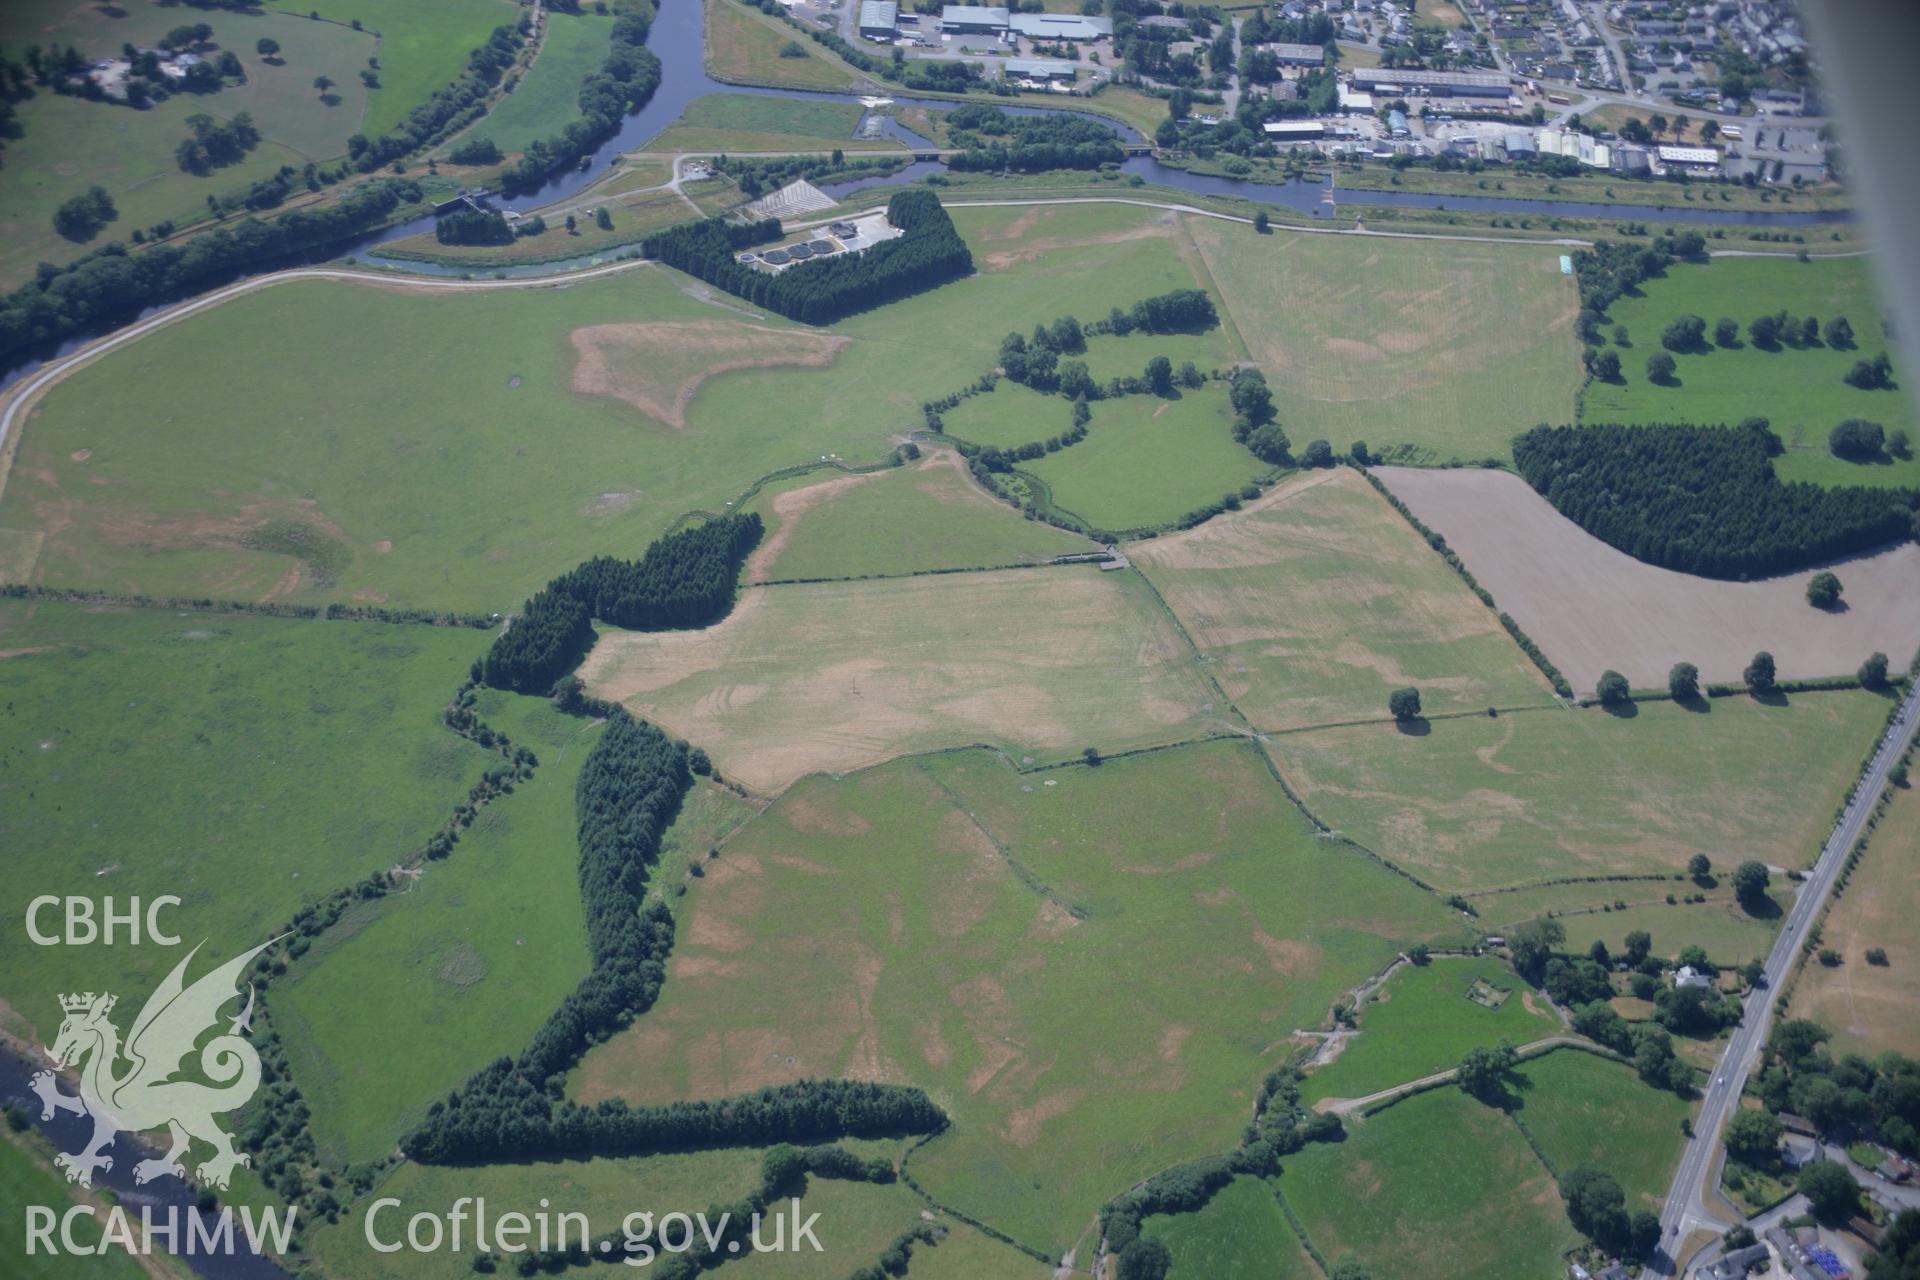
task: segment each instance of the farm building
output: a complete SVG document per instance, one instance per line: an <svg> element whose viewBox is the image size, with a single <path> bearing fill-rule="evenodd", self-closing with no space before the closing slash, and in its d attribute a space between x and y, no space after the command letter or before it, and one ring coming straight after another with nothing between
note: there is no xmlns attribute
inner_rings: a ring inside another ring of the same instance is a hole
<svg viewBox="0 0 1920 1280"><path fill-rule="evenodd" d="M1095 40L1112 35L1112 20L1104 17L1044 13L1034 14L1021 13L1010 16L1011 29L1022 36L1034 41L1052 41Z"/></svg>
<svg viewBox="0 0 1920 1280"><path fill-rule="evenodd" d="M1077 73L1076 64L1064 60L1048 59L1025 59L1009 58L1005 64L1005 73L1008 77L1021 80L1051 82L1058 81L1069 82L1075 80Z"/></svg>
<svg viewBox="0 0 1920 1280"><path fill-rule="evenodd" d="M1409 69L1362 68L1353 71L1351 78L1354 87L1370 92L1422 91L1431 96L1450 96L1504 99L1511 95L1511 80L1504 72L1455 72Z"/></svg>
<svg viewBox="0 0 1920 1280"><path fill-rule="evenodd" d="M1280 42L1258 46L1260 51L1272 54L1278 63L1284 66L1322 66L1325 60L1325 50L1323 46L1308 44Z"/></svg>
<svg viewBox="0 0 1920 1280"><path fill-rule="evenodd" d="M1009 29L1009 10L1003 7L957 6L950 5L943 8L940 15L940 29L946 33L1001 35Z"/></svg>
<svg viewBox="0 0 1920 1280"><path fill-rule="evenodd" d="M898 23L898 6L895 0L862 0L859 12L858 26L859 34L865 37L881 39L891 38L896 32Z"/></svg>

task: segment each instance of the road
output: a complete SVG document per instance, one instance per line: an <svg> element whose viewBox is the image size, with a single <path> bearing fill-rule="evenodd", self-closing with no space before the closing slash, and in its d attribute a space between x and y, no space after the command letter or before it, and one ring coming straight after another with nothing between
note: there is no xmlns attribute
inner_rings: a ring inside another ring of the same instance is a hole
<svg viewBox="0 0 1920 1280"><path fill-rule="evenodd" d="M1889 772L1920 725L1920 682L1915 682L1906 694L1895 721L1877 747L1875 756L1800 890L1766 961L1764 984L1746 997L1744 1013L1706 1090L1661 1215L1661 1245L1652 1263L1655 1274L1674 1275L1685 1260L1672 1259L1667 1252L1698 1227L1720 1232L1727 1224L1707 1210L1704 1183L1717 1166L1720 1129L1738 1103L1756 1056L1765 1045L1779 992L1836 880L1886 784Z"/></svg>

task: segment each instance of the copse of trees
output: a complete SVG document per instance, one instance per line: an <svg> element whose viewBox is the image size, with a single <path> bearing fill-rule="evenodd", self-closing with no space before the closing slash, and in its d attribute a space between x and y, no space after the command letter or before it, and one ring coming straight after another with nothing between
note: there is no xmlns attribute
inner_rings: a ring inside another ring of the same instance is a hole
<svg viewBox="0 0 1920 1280"><path fill-rule="evenodd" d="M69 240L82 241L92 238L108 222L118 217L118 211L110 195L102 186L94 185L86 193L68 199L57 208L52 219L53 225L58 233Z"/></svg>
<svg viewBox="0 0 1920 1280"><path fill-rule="evenodd" d="M807 324L826 324L853 313L903 298L971 273L973 266L970 252L932 190L917 188L895 193L888 204L887 219L905 233L858 253L815 259L774 274L737 261L737 250L760 239L736 239L743 228L727 228L721 218L690 224L651 236L643 242L643 252L753 303Z"/></svg>
<svg viewBox="0 0 1920 1280"><path fill-rule="evenodd" d="M1870 460L1881 456L1885 446L1885 433L1882 424L1860 419L1848 419L1835 426L1829 433L1829 449L1836 456L1851 460Z"/></svg>
<svg viewBox="0 0 1920 1280"><path fill-rule="evenodd" d="M1600 240L1589 249L1577 250L1574 254L1575 274L1583 307L1601 317L1615 300L1636 288L1647 279L1659 276L1677 259L1700 259L1706 254L1705 236L1690 231L1659 235L1641 244Z"/></svg>
<svg viewBox="0 0 1920 1280"><path fill-rule="evenodd" d="M474 137L453 147L446 156L449 163L466 166L488 165L500 162L502 154L497 144L490 139L483 137Z"/></svg>
<svg viewBox="0 0 1920 1280"><path fill-rule="evenodd" d="M1276 421L1271 392L1263 374L1257 368L1245 367L1234 371L1230 385L1230 402L1236 414L1232 430L1235 439L1261 460L1275 466L1292 465L1289 439Z"/></svg>
<svg viewBox="0 0 1920 1280"><path fill-rule="evenodd" d="M511 243L515 237L514 230L499 210L460 210L443 215L436 223L435 231L437 242L449 245L497 245Z"/></svg>
<svg viewBox="0 0 1920 1280"><path fill-rule="evenodd" d="M950 141L963 150L949 159L949 166L956 171L997 172L1007 170L1026 172L1048 169L1074 168L1087 169L1122 162L1126 156L1112 129L1099 121L1066 114L1015 117L989 104L971 104L955 109L947 118Z"/></svg>
<svg viewBox="0 0 1920 1280"><path fill-rule="evenodd" d="M638 631L711 625L731 610L740 567L764 531L757 512L722 517L655 540L637 562L600 556L555 579L527 602L521 614L496 638L488 653L474 665L473 679L490 686L528 693L545 693L578 664L592 644L592 618Z"/></svg>
<svg viewBox="0 0 1920 1280"><path fill-rule="evenodd" d="M1920 491L1780 482L1771 464L1778 441L1759 420L1740 427L1680 425L1628 426L1613 424L1533 428L1515 439L1514 456L1519 473L1560 511L1593 535L1638 559L1684 572L1731 579L1784 572L1910 537Z"/></svg>

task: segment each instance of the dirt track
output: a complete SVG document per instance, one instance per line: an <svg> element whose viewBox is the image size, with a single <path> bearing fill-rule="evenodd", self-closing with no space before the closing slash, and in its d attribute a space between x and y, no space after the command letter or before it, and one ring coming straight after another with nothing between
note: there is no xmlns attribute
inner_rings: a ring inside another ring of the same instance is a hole
<svg viewBox="0 0 1920 1280"><path fill-rule="evenodd" d="M1592 537L1558 512L1518 476L1504 471L1386 468L1375 472L1426 524L1445 537L1483 586L1563 671L1576 690L1590 693L1604 669L1620 670L1635 687L1661 687L1674 662L1692 661L1707 681L1736 681L1757 649L1773 653L1782 679L1850 674L1874 650L1888 654L1896 671L1904 668L1920 641L1920 546L1913 543L1831 565L1845 586L1846 609L1835 612L1816 611L1803 598L1811 570L1750 583L1709 580L1644 564Z"/></svg>

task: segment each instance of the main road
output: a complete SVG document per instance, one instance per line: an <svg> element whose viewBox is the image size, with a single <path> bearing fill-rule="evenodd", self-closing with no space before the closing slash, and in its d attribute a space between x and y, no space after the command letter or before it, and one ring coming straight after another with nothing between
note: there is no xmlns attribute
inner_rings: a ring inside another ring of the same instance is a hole
<svg viewBox="0 0 1920 1280"><path fill-rule="evenodd" d="M1685 1261L1671 1256L1692 1229L1704 1227L1718 1232L1726 1225L1707 1209L1705 1180L1715 1165L1722 1127L1740 1099L1757 1054L1765 1045L1781 986L1796 959L1851 850L1862 835L1890 773L1920 725L1920 681L1912 681L1897 714L1806 879L1767 958L1764 982L1746 997L1744 1013L1708 1085L1661 1215L1662 1237L1652 1265L1658 1275L1674 1275Z"/></svg>

